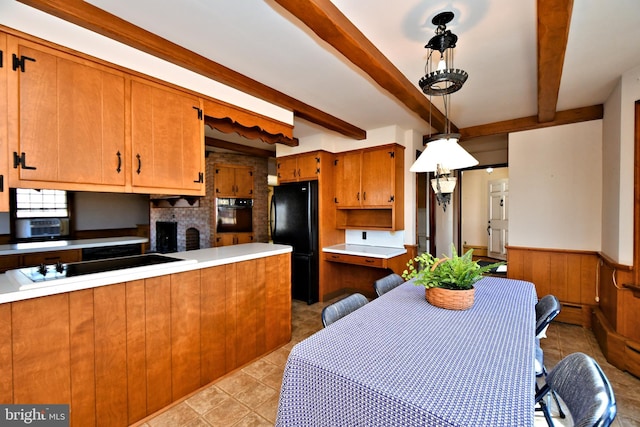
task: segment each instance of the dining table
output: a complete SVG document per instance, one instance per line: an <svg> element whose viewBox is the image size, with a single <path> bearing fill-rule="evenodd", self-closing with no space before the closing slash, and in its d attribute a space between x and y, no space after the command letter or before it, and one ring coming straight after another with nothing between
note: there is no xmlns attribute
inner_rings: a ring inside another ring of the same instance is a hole
<svg viewBox="0 0 640 427"><path fill-rule="evenodd" d="M409 280L300 342L292 348L285 365L275 426L442 426L503 427L534 426L535 354L535 306L537 299L534 285L530 282L496 277L485 277L476 283L474 305L468 310L449 310L436 307L425 301L425 289Z"/></svg>

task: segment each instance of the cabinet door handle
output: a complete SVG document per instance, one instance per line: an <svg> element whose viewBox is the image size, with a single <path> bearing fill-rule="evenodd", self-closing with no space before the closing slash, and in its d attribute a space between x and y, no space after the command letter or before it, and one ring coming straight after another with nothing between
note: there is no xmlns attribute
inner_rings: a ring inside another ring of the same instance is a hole
<svg viewBox="0 0 640 427"><path fill-rule="evenodd" d="M14 157L14 169L19 167L19 166L23 168L21 169L36 170L36 167L28 166L26 164L26 155L23 151L19 156L16 151L13 153Z"/></svg>
<svg viewBox="0 0 640 427"><path fill-rule="evenodd" d="M137 174L140 174L141 172L141 158L140 154L137 154L136 156L138 163Z"/></svg>
<svg viewBox="0 0 640 427"><path fill-rule="evenodd" d="M0 192L4 192L4 175L0 175Z"/></svg>
<svg viewBox="0 0 640 427"><path fill-rule="evenodd" d="M357 200L360 201L360 192L358 192L357 195Z"/></svg>
<svg viewBox="0 0 640 427"><path fill-rule="evenodd" d="M198 179L193 181L195 183L202 183L203 181L203 173L201 172L199 172Z"/></svg>
<svg viewBox="0 0 640 427"><path fill-rule="evenodd" d="M121 172L121 168L122 162L121 155L120 151L117 151L116 156L117 154L118 164L116 169L117 173L119 173Z"/></svg>
<svg viewBox="0 0 640 427"><path fill-rule="evenodd" d="M33 58L22 56L19 57L15 54L12 55L13 59L13 63L12 66L14 72L19 68L21 72L25 72L25 61L30 61L35 62L37 61Z"/></svg>
<svg viewBox="0 0 640 427"><path fill-rule="evenodd" d="M363 192L363 200L367 201L366 200L366 192Z"/></svg>

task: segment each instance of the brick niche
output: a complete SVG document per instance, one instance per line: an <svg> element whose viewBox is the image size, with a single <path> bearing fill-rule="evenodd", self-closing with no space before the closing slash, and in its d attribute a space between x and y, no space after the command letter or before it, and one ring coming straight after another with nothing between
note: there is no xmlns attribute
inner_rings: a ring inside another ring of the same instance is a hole
<svg viewBox="0 0 640 427"><path fill-rule="evenodd" d="M253 218L254 242L268 242L268 196L269 192L268 179L268 159L231 153L208 152L205 163L206 167L205 181L206 185L206 196L197 199L195 205L189 205L188 198L178 200L173 207L166 202L151 203L150 210L150 251L156 251L156 241L155 222L160 221L177 222L177 243L178 251L185 251L187 246L187 229L192 228L198 230L200 239L199 244L200 248L209 248L215 240L215 172L213 164L220 163L254 167L254 201L252 214ZM162 199L162 195L151 195L152 200Z"/></svg>

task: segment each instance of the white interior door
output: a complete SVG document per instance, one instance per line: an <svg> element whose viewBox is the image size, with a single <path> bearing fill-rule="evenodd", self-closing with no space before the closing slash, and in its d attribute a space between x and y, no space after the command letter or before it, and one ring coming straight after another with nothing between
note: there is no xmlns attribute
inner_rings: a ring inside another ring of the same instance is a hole
<svg viewBox="0 0 640 427"><path fill-rule="evenodd" d="M506 251L505 247L508 243L508 179L497 180L489 181L489 204L488 225L487 229L488 233L488 256L497 259L506 260Z"/></svg>

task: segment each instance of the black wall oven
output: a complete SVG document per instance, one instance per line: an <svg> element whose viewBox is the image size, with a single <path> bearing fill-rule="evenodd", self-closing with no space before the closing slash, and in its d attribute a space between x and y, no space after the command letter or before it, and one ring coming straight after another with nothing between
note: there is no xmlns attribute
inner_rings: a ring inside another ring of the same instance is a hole
<svg viewBox="0 0 640 427"><path fill-rule="evenodd" d="M252 209L253 203L253 199L235 198L216 198L217 216L217 220L216 233L230 233L253 232Z"/></svg>

